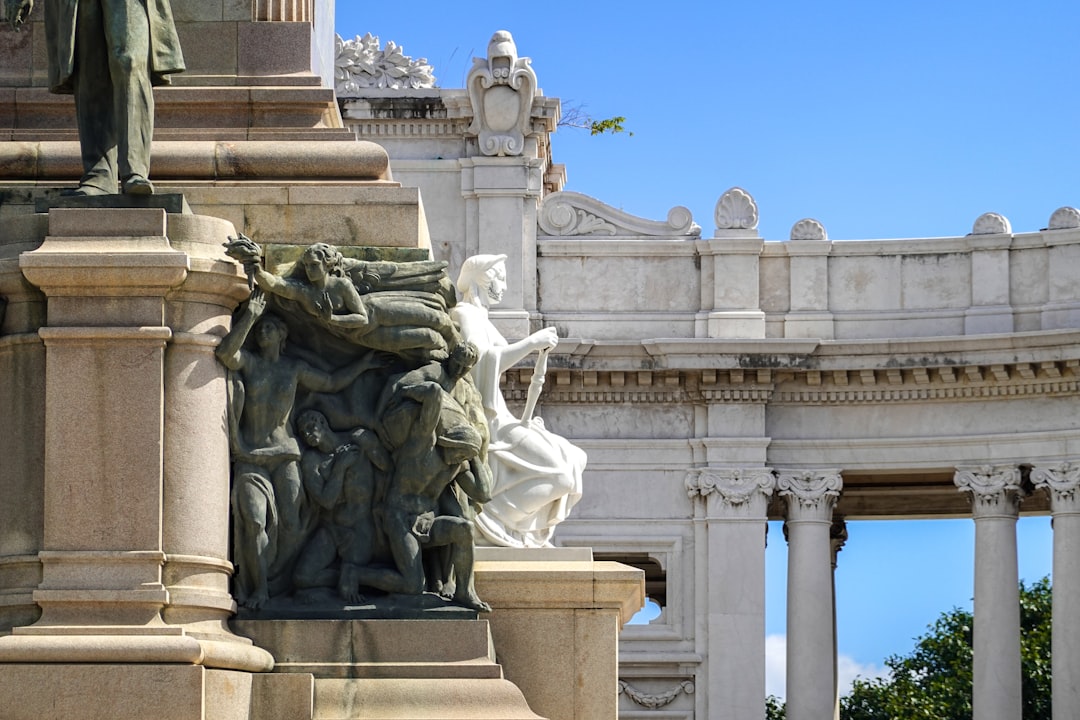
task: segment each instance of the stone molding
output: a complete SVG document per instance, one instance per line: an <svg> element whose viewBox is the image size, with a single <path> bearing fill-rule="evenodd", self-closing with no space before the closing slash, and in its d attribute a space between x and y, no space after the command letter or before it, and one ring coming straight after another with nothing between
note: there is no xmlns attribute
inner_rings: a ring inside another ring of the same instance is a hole
<svg viewBox="0 0 1080 720"><path fill-rule="evenodd" d="M618 694L624 694L636 704L651 710L655 710L670 704L680 693L693 694L695 690L695 684L689 680L684 680L671 689L657 694L651 694L638 690L625 681L620 679L618 683Z"/></svg>
<svg viewBox="0 0 1080 720"><path fill-rule="evenodd" d="M436 80L432 67L425 58L414 59L404 54L403 48L392 41L387 41L384 47L380 47L380 38L367 32L363 37L357 36L351 40L345 40L339 35L335 35L335 89L339 98L347 98L362 95L362 90L371 88L406 89L434 88Z"/></svg>
<svg viewBox="0 0 1080 720"><path fill-rule="evenodd" d="M1019 504L1023 496L1020 467L1014 465L983 465L957 467L954 476L954 483L960 491L970 493L973 513L976 519L983 517L1016 517L1019 512Z"/></svg>
<svg viewBox="0 0 1080 720"><path fill-rule="evenodd" d="M615 208L587 195L568 191L563 191L546 196L540 207L537 222L542 235L559 237L589 235L667 237L674 239L696 238L700 236L701 229L693 220L691 212L685 207L677 206L668 211L667 221L653 221L637 217Z"/></svg>
<svg viewBox="0 0 1080 720"><path fill-rule="evenodd" d="M690 499L716 497L720 502L713 507L719 507L723 517L765 517L768 500L772 495L776 484L776 478L771 469L766 467L742 468L726 468L709 467L691 470L684 481Z"/></svg>
<svg viewBox="0 0 1080 720"><path fill-rule="evenodd" d="M1011 234L1012 231L1011 224L1007 218L998 213L988 212L978 217L975 221L972 228L971 235L1004 234Z"/></svg>
<svg viewBox="0 0 1080 720"><path fill-rule="evenodd" d="M843 485L842 477L839 469L816 469L812 470L776 470L778 495L786 501L788 521L806 521L829 522L832 511L840 495Z"/></svg>
<svg viewBox="0 0 1080 720"><path fill-rule="evenodd" d="M714 210L714 219L718 236L723 231L734 231L739 230L756 231L759 219L757 203L750 194L741 188L737 187L732 187L720 196Z"/></svg>
<svg viewBox="0 0 1080 720"><path fill-rule="evenodd" d="M1070 514L1080 514L1080 463L1072 461L1046 466L1037 465L1031 470L1030 479L1036 488L1045 488L1050 498L1053 515Z"/></svg>

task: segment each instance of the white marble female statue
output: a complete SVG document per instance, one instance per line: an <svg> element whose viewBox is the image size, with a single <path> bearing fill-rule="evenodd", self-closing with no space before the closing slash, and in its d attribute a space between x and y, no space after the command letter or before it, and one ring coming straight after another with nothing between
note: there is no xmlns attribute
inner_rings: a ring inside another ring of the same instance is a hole
<svg viewBox="0 0 1080 720"><path fill-rule="evenodd" d="M492 500L486 504L475 522L480 538L494 545L516 547L549 547L555 526L565 518L581 496L586 454L564 438L548 431L540 418L518 419L508 408L499 388L500 376L511 366L537 350L544 355L558 344L555 328L545 328L515 343L508 343L489 320L488 306L500 302L506 288L505 255L477 255L465 260L456 286L463 299L451 310L451 316L459 324L463 338L475 344L479 351L479 360L471 371L488 419L491 439L488 460L493 476Z"/></svg>

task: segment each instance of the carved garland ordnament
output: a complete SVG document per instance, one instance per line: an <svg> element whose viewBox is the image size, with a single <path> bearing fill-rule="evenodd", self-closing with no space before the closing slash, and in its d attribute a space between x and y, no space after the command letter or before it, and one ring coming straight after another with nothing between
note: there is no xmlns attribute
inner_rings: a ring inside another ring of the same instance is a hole
<svg viewBox="0 0 1080 720"><path fill-rule="evenodd" d="M684 692L689 695L695 693L695 686L692 681L684 680L670 690L657 694L649 694L638 690L623 680L618 680L618 694L624 694L637 704L648 709L657 709L668 705L677 697L680 692Z"/></svg>
<svg viewBox="0 0 1080 720"><path fill-rule="evenodd" d="M700 237L701 229L693 220L691 212L686 207L676 206L670 210L666 221L653 221L637 217L608 205L587 195L568 191L549 194L541 205L538 215L538 225L543 234L559 237L602 234L611 235L634 235L654 237L674 236L679 237Z"/></svg>
<svg viewBox="0 0 1080 720"><path fill-rule="evenodd" d="M433 88L435 83L432 67L424 57L414 60L403 53L403 48L392 41L387 41L385 48L380 48L379 37L368 33L362 37L358 36L352 40L344 40L339 34L335 40L335 89L339 96L345 97L359 95L362 89L373 88L405 89L410 88Z"/></svg>

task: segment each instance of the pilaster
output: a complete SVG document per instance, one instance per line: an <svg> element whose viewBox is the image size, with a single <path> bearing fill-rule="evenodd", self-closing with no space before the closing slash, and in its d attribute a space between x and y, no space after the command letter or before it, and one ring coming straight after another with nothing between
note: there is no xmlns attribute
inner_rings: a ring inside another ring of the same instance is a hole
<svg viewBox="0 0 1080 720"><path fill-rule="evenodd" d="M1022 494L1020 468L1013 465L958 467L953 480L959 489L970 494L975 525L975 560L973 650L973 716L975 720L1014 720L1022 715L1020 647L1020 628L1016 526Z"/></svg>
<svg viewBox="0 0 1080 720"><path fill-rule="evenodd" d="M771 469L766 467L734 468L709 467L691 473L687 479L688 495L705 500L708 556L707 591L707 669L709 716L739 720L761 720L763 712L761 699L765 696L765 629L764 625L766 508L775 486L775 477Z"/></svg>

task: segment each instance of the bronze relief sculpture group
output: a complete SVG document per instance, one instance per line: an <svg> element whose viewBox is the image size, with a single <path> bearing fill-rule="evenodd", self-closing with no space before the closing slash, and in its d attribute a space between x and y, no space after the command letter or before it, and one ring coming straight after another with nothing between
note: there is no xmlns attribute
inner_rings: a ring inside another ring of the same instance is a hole
<svg viewBox="0 0 1080 720"><path fill-rule="evenodd" d="M239 603L254 612L283 601L356 605L383 594L408 596L434 593L459 606L482 612L491 609L476 594L473 579L473 543L528 547L550 545L551 531L580 497L584 453L544 427L540 418L515 418L508 410L497 385L502 372L536 350L543 359L558 340L553 330L543 330L508 344L487 319L487 305L499 301L506 282L502 255L467 259L458 283L460 303L442 262L369 262L346 257L328 244L307 246L291 270L279 276L262 268L259 247L242 235L226 245L227 253L244 265L253 289L216 353L229 372L229 427L233 465L231 498L234 523L235 594Z"/></svg>

